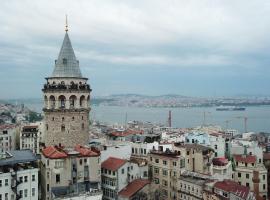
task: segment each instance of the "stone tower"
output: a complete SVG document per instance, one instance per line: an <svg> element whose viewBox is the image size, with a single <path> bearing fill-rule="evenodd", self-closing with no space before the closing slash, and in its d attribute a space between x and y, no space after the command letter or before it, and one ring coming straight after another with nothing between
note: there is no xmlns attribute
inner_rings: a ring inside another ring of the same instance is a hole
<svg viewBox="0 0 270 200"><path fill-rule="evenodd" d="M44 95L44 107L43 109L44 113L45 135L45 145L58 145L60 144L67 147L74 147L77 143L82 145L88 143L90 100L90 94L91 90L87 82L88 78L83 78L79 66L79 62L76 58L69 37L66 25L66 31L62 46L57 60L55 60L55 67L51 76L45 79L47 82L42 90Z"/></svg>

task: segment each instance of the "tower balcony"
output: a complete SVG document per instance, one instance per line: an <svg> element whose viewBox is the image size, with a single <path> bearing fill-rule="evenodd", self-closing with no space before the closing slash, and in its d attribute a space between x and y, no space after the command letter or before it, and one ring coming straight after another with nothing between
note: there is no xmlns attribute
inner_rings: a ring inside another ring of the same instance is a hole
<svg viewBox="0 0 270 200"><path fill-rule="evenodd" d="M42 90L44 92L55 92L53 91L61 92L65 91L66 92L72 92L76 91L80 92L84 91L82 92L91 92L92 90L88 84L74 84L70 85L58 84L44 84L44 86Z"/></svg>
<svg viewBox="0 0 270 200"><path fill-rule="evenodd" d="M43 111L46 112L84 112L84 111L88 112L92 109L90 107L82 108L63 108L59 107L61 108L43 108Z"/></svg>

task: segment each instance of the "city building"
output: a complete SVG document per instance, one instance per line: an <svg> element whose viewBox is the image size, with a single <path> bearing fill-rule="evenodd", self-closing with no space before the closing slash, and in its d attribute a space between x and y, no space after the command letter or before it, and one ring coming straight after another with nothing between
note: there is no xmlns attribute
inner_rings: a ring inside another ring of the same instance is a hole
<svg viewBox="0 0 270 200"><path fill-rule="evenodd" d="M213 195L214 198L212 199L218 199L215 197L219 197L217 198L223 200L258 200L253 194L248 187L240 185L236 182L229 180L225 180L223 181L219 181L215 182L214 186Z"/></svg>
<svg viewBox="0 0 270 200"><path fill-rule="evenodd" d="M19 151L6 151L4 157L0 159L0 199L3 200L9 200L9 199L13 200L17 199L26 200L38 200L39 198L38 190L39 186L39 182L38 171L39 171L37 163L37 157L29 150L21 150Z"/></svg>
<svg viewBox="0 0 270 200"><path fill-rule="evenodd" d="M150 181L146 179L136 179L130 183L124 188L119 192L118 197L119 200L129 200L142 199L140 200L146 199L144 200L149 199L150 195L149 197L150 185Z"/></svg>
<svg viewBox="0 0 270 200"><path fill-rule="evenodd" d="M15 142L16 136L16 126L14 125L4 124L6 125L0 125L0 158L5 155L5 152L8 151L15 150L16 146L16 140Z"/></svg>
<svg viewBox="0 0 270 200"><path fill-rule="evenodd" d="M203 195L204 187L205 183L209 181L209 177L207 176L202 175L194 173L192 173L186 172L188 173L183 173L180 177L178 181L178 196L180 200L192 199L196 200L203 199Z"/></svg>
<svg viewBox="0 0 270 200"><path fill-rule="evenodd" d="M76 58L69 37L67 28L66 31L62 46L57 60L55 60L55 67L51 76L46 79L46 83L43 88L44 107L43 109L44 113L45 135L46 135L45 142L46 146L63 144L67 147L73 147L78 144L88 144L89 140L89 130L90 94L91 90L89 84L87 84L87 79L82 76L79 66L79 62Z"/></svg>
<svg viewBox="0 0 270 200"><path fill-rule="evenodd" d="M100 190L101 186L101 181L100 152L96 149L77 145L73 148L66 148L62 146L48 146L42 150L41 159L41 185L42 199L46 200L55 199L64 199L68 198L72 196L72 199L76 197L84 196L91 197L96 196L96 198L99 198L101 194Z"/></svg>
<svg viewBox="0 0 270 200"><path fill-rule="evenodd" d="M212 169L213 163L212 165L212 160L214 156L214 151L212 148L198 144L193 144L175 143L173 149L174 151L179 153L185 160L185 169L189 171L195 172L203 174L212 174Z"/></svg>
<svg viewBox="0 0 270 200"><path fill-rule="evenodd" d="M177 199L177 185L178 177L179 179L181 173L185 168L185 158L178 154L178 153L170 151L170 150L163 151L159 150L152 150L148 155L149 177L152 183L152 191L151 197L152 196L159 199Z"/></svg>
<svg viewBox="0 0 270 200"><path fill-rule="evenodd" d="M213 164L213 175L218 178L223 179L227 179L232 178L233 171L232 170L232 162L227 159L223 157L219 158L213 158L212 162Z"/></svg>
<svg viewBox="0 0 270 200"><path fill-rule="evenodd" d="M20 133L20 149L29 149L33 151L33 153L38 154L40 154L40 146L42 138L42 122L39 126L39 124L35 124L27 125L22 126Z"/></svg>
<svg viewBox="0 0 270 200"><path fill-rule="evenodd" d="M234 166L235 166L233 178L234 180L235 181L241 185L245 186L250 188L250 192L254 192L257 200L259 196L265 198L263 199L267 199L267 171L264 165L260 163L257 163L257 160L255 155L249 155L245 154L243 155L235 155L233 156L234 160Z"/></svg>
<svg viewBox="0 0 270 200"><path fill-rule="evenodd" d="M108 159L103 162L101 166L102 170L102 181L103 199L117 199L121 192L121 198L128 199L134 196L140 190L148 183L148 171L147 160L138 158L131 158L128 160L113 157L109 157ZM141 185L140 187L136 188L136 192L134 189L134 185L138 182L138 186Z"/></svg>

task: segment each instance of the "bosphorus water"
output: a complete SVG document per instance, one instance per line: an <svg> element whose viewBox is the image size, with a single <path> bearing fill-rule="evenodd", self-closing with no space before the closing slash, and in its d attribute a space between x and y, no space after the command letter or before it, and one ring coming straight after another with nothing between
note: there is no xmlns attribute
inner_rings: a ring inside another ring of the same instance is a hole
<svg viewBox="0 0 270 200"><path fill-rule="evenodd" d="M227 126L232 129L236 129L240 132L244 132L244 117L247 117L247 130L250 131L258 132L262 131L266 132L270 132L270 106L252 106L246 107L246 111L216 111L216 107L202 107L180 108L157 108L131 107L109 106L99 106L93 105L90 114L90 119L114 124L116 123L120 124L124 124L127 116L127 121L133 120L144 121L148 121L152 122L166 124L167 122L169 109L172 111L172 125L175 127L193 127L201 125L204 123L206 124L219 125L226 129ZM26 106L35 110L41 113L42 107L42 103L25 103Z"/></svg>

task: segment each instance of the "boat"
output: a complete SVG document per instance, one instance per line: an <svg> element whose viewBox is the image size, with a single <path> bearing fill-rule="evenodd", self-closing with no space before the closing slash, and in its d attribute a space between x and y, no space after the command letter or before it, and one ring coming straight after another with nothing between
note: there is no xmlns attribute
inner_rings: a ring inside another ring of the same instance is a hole
<svg viewBox="0 0 270 200"><path fill-rule="evenodd" d="M216 108L216 111L245 111L246 108L245 107L233 106L220 106Z"/></svg>

